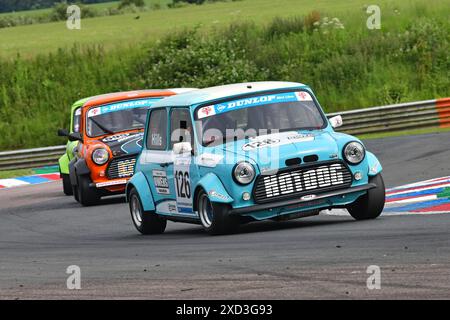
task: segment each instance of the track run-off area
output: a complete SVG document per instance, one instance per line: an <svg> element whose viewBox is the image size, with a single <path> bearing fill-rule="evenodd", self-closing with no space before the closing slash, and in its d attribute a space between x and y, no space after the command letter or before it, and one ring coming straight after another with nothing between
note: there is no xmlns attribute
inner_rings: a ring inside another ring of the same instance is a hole
<svg viewBox="0 0 450 320"><path fill-rule="evenodd" d="M388 191L385 212L378 220L356 222L342 210L324 212L319 216L284 222L263 222L244 225L237 234L213 237L206 234L200 226L169 222L165 233L157 236L141 236L133 227L127 205L121 197L102 200L102 206L82 207L70 197L63 196L60 181L0 189L0 299L82 299L115 298L192 299L248 299L361 298L365 299L450 298L450 191L450 131L435 134L367 140L366 147L378 156L384 168L383 175ZM81 290L67 290L67 266L78 265L81 271ZM367 289L367 268L373 265L379 266L381 271L381 289Z"/></svg>

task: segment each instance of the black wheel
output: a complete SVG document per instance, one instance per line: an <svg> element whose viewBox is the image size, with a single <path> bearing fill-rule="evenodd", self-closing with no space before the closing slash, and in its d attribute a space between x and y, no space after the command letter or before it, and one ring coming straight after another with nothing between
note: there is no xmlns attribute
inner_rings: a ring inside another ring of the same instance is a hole
<svg viewBox="0 0 450 320"><path fill-rule="evenodd" d="M385 202L385 187L383 179L380 173L377 176L369 178L369 183L373 183L376 184L376 188L370 189L366 195L360 197L353 203L348 206L347 209L353 218L357 220L361 220L376 219L382 212L384 208Z"/></svg>
<svg viewBox="0 0 450 320"><path fill-rule="evenodd" d="M136 189L132 189L130 193L129 200L130 211L133 223L136 228L140 233L145 235L154 234L160 234L164 232L167 224L167 221L152 211L144 211L142 205L141 201Z"/></svg>
<svg viewBox="0 0 450 320"><path fill-rule="evenodd" d="M60 173L61 179L62 177L63 190L64 194L68 196L73 195L73 191L72 186L70 181L70 177L68 174L64 174Z"/></svg>
<svg viewBox="0 0 450 320"><path fill-rule="evenodd" d="M100 197L96 188L93 188L88 185L92 182L88 176L77 176L78 184L77 188L76 188L78 192L78 202L82 204L84 206L91 206L96 204L100 201Z"/></svg>
<svg viewBox="0 0 450 320"><path fill-rule="evenodd" d="M197 203L198 213L202 224L205 230L212 235L227 234L231 233L236 231L239 225L238 217L229 214L230 208L227 204L211 203L206 193L202 190L199 194L197 198Z"/></svg>
<svg viewBox="0 0 450 320"><path fill-rule="evenodd" d="M72 186L72 191L74 198L78 203L79 201L79 196L78 187L74 186Z"/></svg>

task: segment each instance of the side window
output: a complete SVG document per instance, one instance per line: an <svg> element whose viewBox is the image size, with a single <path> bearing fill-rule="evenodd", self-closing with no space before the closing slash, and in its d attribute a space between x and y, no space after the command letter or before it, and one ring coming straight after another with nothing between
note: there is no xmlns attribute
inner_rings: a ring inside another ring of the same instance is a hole
<svg viewBox="0 0 450 320"><path fill-rule="evenodd" d="M74 111L73 122L73 127L72 129L74 133L80 132L80 128L81 112L81 108L82 107L78 108Z"/></svg>
<svg viewBox="0 0 450 320"><path fill-rule="evenodd" d="M165 150L167 145L167 113L166 109L157 109L152 111L151 111L148 130L146 145L147 145L147 149L154 150Z"/></svg>
<svg viewBox="0 0 450 320"><path fill-rule="evenodd" d="M171 115L171 137L170 146L172 150L174 143L187 142L191 143L193 148L193 131L191 118L189 109L173 109Z"/></svg>

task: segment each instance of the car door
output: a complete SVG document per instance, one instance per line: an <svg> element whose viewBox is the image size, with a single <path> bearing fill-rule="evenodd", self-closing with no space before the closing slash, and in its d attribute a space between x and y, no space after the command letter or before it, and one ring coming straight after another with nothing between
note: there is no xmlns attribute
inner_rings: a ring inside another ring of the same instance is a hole
<svg viewBox="0 0 450 320"><path fill-rule="evenodd" d="M145 139L145 148L142 152L140 159L140 164L143 168L143 172L147 179L153 196L157 213L169 215L174 215L178 213L176 205L175 189L170 185L169 181L173 180L173 155L171 150L169 150L168 135L169 126L168 125L168 113L166 108L159 108L150 111L149 117L149 121Z"/></svg>
<svg viewBox="0 0 450 320"><path fill-rule="evenodd" d="M173 179L169 180L169 183L175 191L176 200L178 215L194 216L196 215L193 210L193 195L194 191L193 187L193 183L196 179L197 172L193 163L193 157L191 152L185 152L181 153L173 153L174 160L172 165L169 164L168 171L172 171ZM172 108L170 118L170 150L173 150L175 144L182 142L187 142L191 144L192 151L194 147L193 140L193 129L190 110L186 108Z"/></svg>

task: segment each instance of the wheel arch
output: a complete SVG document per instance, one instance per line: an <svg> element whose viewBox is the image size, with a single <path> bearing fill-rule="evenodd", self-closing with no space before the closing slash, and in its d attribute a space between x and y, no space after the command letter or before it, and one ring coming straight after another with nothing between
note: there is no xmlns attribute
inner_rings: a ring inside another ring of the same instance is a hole
<svg viewBox="0 0 450 320"><path fill-rule="evenodd" d="M132 190L135 189L137 192L141 201L142 207L143 205L143 210L148 211L155 211L154 198L149 186L148 180L142 172L137 172L128 182L125 189L126 201L129 202L129 197Z"/></svg>
<svg viewBox="0 0 450 320"><path fill-rule="evenodd" d="M78 181L77 176L88 175L90 175L91 172L89 168L86 163L86 159L73 158L69 163L69 172L71 183L74 187L78 185Z"/></svg>
<svg viewBox="0 0 450 320"><path fill-rule="evenodd" d="M366 152L368 167L368 173L369 177L373 177L376 176L381 173L382 169L383 169L381 164L376 156L372 153L368 151Z"/></svg>
<svg viewBox="0 0 450 320"><path fill-rule="evenodd" d="M70 160L66 152L58 159L58 163L61 175L62 174L69 174L69 166Z"/></svg>
<svg viewBox="0 0 450 320"><path fill-rule="evenodd" d="M197 206L198 195L202 189L207 195L211 202L231 204L234 200L229 194L221 181L218 176L212 173L208 173L203 177L199 181L195 189L193 207L194 211L198 210Z"/></svg>

